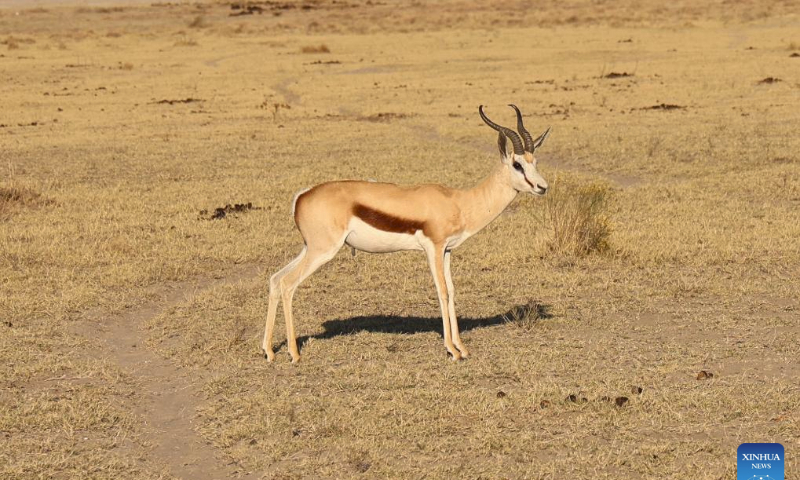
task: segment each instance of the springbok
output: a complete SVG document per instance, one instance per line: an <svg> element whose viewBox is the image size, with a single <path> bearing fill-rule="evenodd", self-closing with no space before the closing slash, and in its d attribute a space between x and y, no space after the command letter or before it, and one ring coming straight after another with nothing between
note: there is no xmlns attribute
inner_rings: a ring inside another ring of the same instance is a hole
<svg viewBox="0 0 800 480"><path fill-rule="evenodd" d="M522 114L516 106L510 105L516 111L518 135L514 130L498 125L486 117L481 104L478 110L484 122L499 133L498 139L501 161L489 176L473 188L462 190L435 184L409 186L363 181L335 181L321 184L297 193L293 201L294 220L304 240L304 247L299 255L270 278L268 311L262 347L267 360L273 361L272 338L279 299L283 300L288 350L294 364L300 360L294 327L292 309L293 294L300 283L324 264L331 260L344 244L365 252L384 253L405 250L424 250L438 294L443 322L444 345L454 361L468 357L468 352L460 338L454 304L454 290L451 274L451 251L491 222L509 205L520 191L542 196L548 189L547 183L538 172L534 151L540 147L550 132L549 128L535 140L523 126ZM511 139L513 154L506 152L506 138Z"/></svg>

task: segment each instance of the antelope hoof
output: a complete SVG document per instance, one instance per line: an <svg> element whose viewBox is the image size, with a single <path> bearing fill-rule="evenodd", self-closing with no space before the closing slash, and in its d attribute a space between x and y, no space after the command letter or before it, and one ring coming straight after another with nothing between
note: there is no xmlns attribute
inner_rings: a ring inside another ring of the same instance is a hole
<svg viewBox="0 0 800 480"><path fill-rule="evenodd" d="M452 358L451 358L454 362L458 361L462 359L462 356L460 352L456 350L457 351L453 351L449 352L451 354Z"/></svg>
<svg viewBox="0 0 800 480"><path fill-rule="evenodd" d="M292 358L291 361L292 364L296 364L300 362L301 359L300 355L292 355L291 358Z"/></svg>
<svg viewBox="0 0 800 480"><path fill-rule="evenodd" d="M462 359L466 359L468 358L470 354L469 353L466 349L466 348L461 347L463 348L459 348L461 356Z"/></svg>
<svg viewBox="0 0 800 480"><path fill-rule="evenodd" d="M268 362L272 362L275 360L275 356L273 352L268 350L265 350L264 353L264 357Z"/></svg>

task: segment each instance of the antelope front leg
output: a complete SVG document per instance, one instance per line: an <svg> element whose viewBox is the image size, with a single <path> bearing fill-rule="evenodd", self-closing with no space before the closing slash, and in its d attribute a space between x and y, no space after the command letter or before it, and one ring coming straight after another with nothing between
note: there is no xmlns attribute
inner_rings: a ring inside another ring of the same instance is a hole
<svg viewBox="0 0 800 480"><path fill-rule="evenodd" d="M265 356L269 362L274 361L275 355L272 348L272 336L274 329L275 319L277 312L277 308L280 297L278 290L279 288L277 285L273 287L270 281L269 303L264 337L262 343L262 349Z"/></svg>
<svg viewBox="0 0 800 480"><path fill-rule="evenodd" d="M426 252L436 288L440 304L442 314L444 343L447 350L452 356L454 361L460 360L462 356L460 352L454 345L452 340L449 316L449 298L444 271L444 260L445 254L443 245L435 246L431 248L426 249Z"/></svg>
<svg viewBox="0 0 800 480"><path fill-rule="evenodd" d="M267 317L264 337L262 343L262 349L267 360L273 362L275 357L272 347L272 339L277 311L278 304L280 300L280 280L300 262L304 257L307 249L304 247L300 254L293 260L270 278L269 283L269 300Z"/></svg>
<svg viewBox="0 0 800 480"><path fill-rule="evenodd" d="M469 352L463 344L460 338L460 334L454 304L454 287L451 274L451 252L446 250L444 256L444 274L448 297L449 326L451 330L452 340L457 349L460 351L462 358L466 358L469 356Z"/></svg>

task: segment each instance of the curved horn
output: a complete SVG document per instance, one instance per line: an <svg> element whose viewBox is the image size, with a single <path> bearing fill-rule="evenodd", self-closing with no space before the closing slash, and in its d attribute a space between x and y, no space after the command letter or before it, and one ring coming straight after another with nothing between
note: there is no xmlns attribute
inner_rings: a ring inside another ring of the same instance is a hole
<svg viewBox="0 0 800 480"><path fill-rule="evenodd" d="M525 128L523 124L522 116L521 112L518 107L512 104L508 105L515 110L517 117L517 129L524 141L524 146L526 151L533 153L534 149L534 142L532 136Z"/></svg>
<svg viewBox="0 0 800 480"><path fill-rule="evenodd" d="M512 142L514 153L518 155L524 155L524 148L523 143L518 134L511 129L499 125L491 121L483 112L483 105L479 105L479 111L480 115L484 122L493 129L507 136Z"/></svg>

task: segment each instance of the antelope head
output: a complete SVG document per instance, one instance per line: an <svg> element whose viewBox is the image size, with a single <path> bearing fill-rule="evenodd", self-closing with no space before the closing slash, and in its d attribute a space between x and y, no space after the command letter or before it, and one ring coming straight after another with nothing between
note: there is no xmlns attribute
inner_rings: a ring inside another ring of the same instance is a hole
<svg viewBox="0 0 800 480"><path fill-rule="evenodd" d="M539 173L537 169L537 161L534 155L535 150L541 146L550 132L550 128L534 140L531 135L524 127L521 112L515 105L509 105L515 110L517 117L517 128L519 134L512 129L498 125L489 119L484 113L482 104L479 108L480 115L484 122L499 133L498 140L498 146L502 157L501 160L507 171L511 185L517 192L526 192L541 196L545 194L548 188L548 183ZM512 142L513 152L508 152L506 147L507 139Z"/></svg>

